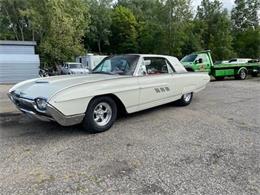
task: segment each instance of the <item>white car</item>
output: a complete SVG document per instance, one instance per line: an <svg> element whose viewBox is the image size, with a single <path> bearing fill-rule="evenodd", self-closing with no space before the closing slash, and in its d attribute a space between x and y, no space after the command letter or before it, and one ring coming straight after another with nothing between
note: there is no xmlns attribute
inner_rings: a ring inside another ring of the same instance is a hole
<svg viewBox="0 0 260 195"><path fill-rule="evenodd" d="M232 59L225 63L226 64L243 64L247 63L251 60L253 59L249 58L235 58L233 59Z"/></svg>
<svg viewBox="0 0 260 195"><path fill-rule="evenodd" d="M84 67L81 63L71 62L66 62L68 63L64 63L61 67L61 74L85 74L89 73L89 70Z"/></svg>
<svg viewBox="0 0 260 195"><path fill-rule="evenodd" d="M128 113L132 113L160 105L175 101L184 106L190 104L194 93L199 91L205 88L210 79L208 73L188 73L176 57L159 55L129 54L112 56L105 59L93 70L91 74L83 75L69 75L40 78L29 80L19 83L10 89L8 95L18 109L24 113L45 121L57 121L60 125L67 126L82 123L84 128L91 132L101 132L110 128L113 124L117 117L117 113L121 111Z"/></svg>

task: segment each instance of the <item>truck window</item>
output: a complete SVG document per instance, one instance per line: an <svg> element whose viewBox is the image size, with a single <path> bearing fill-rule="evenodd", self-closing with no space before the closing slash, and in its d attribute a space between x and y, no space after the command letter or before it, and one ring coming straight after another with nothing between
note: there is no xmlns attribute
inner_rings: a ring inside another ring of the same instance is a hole
<svg viewBox="0 0 260 195"><path fill-rule="evenodd" d="M197 57L199 55L193 54L189 55L188 55L181 59L181 62L194 62L194 61Z"/></svg>
<svg viewBox="0 0 260 195"><path fill-rule="evenodd" d="M197 60L201 58L202 59L202 63L208 63L209 61L208 55L204 54L199 54L201 55L197 55L199 56L195 59Z"/></svg>

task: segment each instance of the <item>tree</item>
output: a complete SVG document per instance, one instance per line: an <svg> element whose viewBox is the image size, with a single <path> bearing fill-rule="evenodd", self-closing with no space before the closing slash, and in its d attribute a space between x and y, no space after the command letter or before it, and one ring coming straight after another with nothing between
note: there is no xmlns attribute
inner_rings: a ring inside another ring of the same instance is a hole
<svg viewBox="0 0 260 195"><path fill-rule="evenodd" d="M220 60L227 59L233 56L234 54L232 47L232 43L231 24L228 14L227 10L222 10L222 4L217 0L212 1L206 0L202 0L201 4L202 5L198 6L197 13L195 20L197 24L201 29L200 34L202 41L202 48L207 49L212 49L213 59Z"/></svg>
<svg viewBox="0 0 260 195"><path fill-rule="evenodd" d="M80 0L68 1L59 0L43 1L39 1L30 0L31 5L24 13L30 20L31 25L33 29L37 35L39 42L39 49L41 56L44 60L45 64L50 65L55 65L63 62L68 60L72 60L75 56L79 55L84 51L82 43L82 38L89 20L88 19L88 9L87 5Z"/></svg>
<svg viewBox="0 0 260 195"><path fill-rule="evenodd" d="M239 32L247 30L248 28L252 28L256 29L259 25L258 12L260 4L260 2L257 0L235 0L235 6L232 10L231 15L232 22L234 31Z"/></svg>
<svg viewBox="0 0 260 195"><path fill-rule="evenodd" d="M260 54L260 29L258 26L258 29L249 29L244 32L238 33L236 36L236 42L234 43L234 47L239 57L250 58L259 58Z"/></svg>
<svg viewBox="0 0 260 195"><path fill-rule="evenodd" d="M29 3L25 0L0 0L0 18L1 28L0 39L22 40L22 41L27 39L31 36L30 31L29 24L28 26L28 21L21 12L26 9Z"/></svg>
<svg viewBox="0 0 260 195"><path fill-rule="evenodd" d="M255 30L258 26L259 28L259 21L260 23L258 15L260 8L260 1L258 0L247 0L247 13L246 11L247 15L248 23L250 23L254 28Z"/></svg>
<svg viewBox="0 0 260 195"><path fill-rule="evenodd" d="M139 52L144 53L160 53L163 45L164 37L164 30L162 27L162 23L160 19L160 12L163 6L163 4L157 0L119 0L117 5L125 7L132 11L136 19L137 23L137 38L138 48Z"/></svg>
<svg viewBox="0 0 260 195"><path fill-rule="evenodd" d="M260 2L257 0L236 0L235 2L235 6L232 11L233 36L234 37L233 46L235 50L239 57L259 58L260 54L260 33L258 13Z"/></svg>
<svg viewBox="0 0 260 195"><path fill-rule="evenodd" d="M112 30L111 45L112 51L116 53L126 53L137 52L137 29L136 31L137 23L135 17L132 12L128 9L124 7L120 6L118 6L114 8L112 15L112 21L111 32Z"/></svg>
<svg viewBox="0 0 260 195"><path fill-rule="evenodd" d="M48 0L44 1L26 0L1 0L1 8L0 6L1 14L0 18L1 26L1 32L0 37L1 39L22 40L35 40L38 44L37 48L45 64L53 66L64 61L73 59L71 58L82 53L84 49L82 43L82 39L89 20L88 17L88 6L81 0L75 0L71 1L65 0Z"/></svg>
<svg viewBox="0 0 260 195"><path fill-rule="evenodd" d="M86 43L87 47L91 47L94 51L99 51L97 52L102 53L102 48L110 45L109 37L111 36L111 28L112 18L111 20L112 6L113 0L90 0L89 2L90 8L89 12L91 21L89 27L89 31L85 33L87 38Z"/></svg>
<svg viewBox="0 0 260 195"><path fill-rule="evenodd" d="M185 31L190 24L192 17L190 6L190 0L165 0L161 1L155 0L119 0L118 5L124 6L131 10L134 14L136 18L138 25L137 29L138 33L138 43L139 51L145 53L153 53L170 54L178 56L182 56L182 48L184 45L187 38Z"/></svg>

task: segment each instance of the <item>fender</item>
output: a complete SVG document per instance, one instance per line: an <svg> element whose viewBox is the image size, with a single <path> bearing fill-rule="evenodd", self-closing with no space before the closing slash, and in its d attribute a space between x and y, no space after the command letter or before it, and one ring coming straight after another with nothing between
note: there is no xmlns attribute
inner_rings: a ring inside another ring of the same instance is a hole
<svg viewBox="0 0 260 195"><path fill-rule="evenodd" d="M246 67L241 67L237 72L238 75L242 69L243 70L244 69L248 74L248 71Z"/></svg>

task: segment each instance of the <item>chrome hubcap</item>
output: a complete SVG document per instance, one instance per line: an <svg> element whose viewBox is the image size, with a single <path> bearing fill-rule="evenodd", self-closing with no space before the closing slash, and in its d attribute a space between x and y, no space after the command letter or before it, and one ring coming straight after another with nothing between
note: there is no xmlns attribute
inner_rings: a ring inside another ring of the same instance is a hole
<svg viewBox="0 0 260 195"><path fill-rule="evenodd" d="M185 102L189 102L191 98L191 93L187 93L189 94L184 94L183 97L185 101Z"/></svg>
<svg viewBox="0 0 260 195"><path fill-rule="evenodd" d="M112 117L112 110L111 106L107 103L106 102L102 102L100 103L94 108L93 117L94 120L98 126L104 126L108 124Z"/></svg>
<svg viewBox="0 0 260 195"><path fill-rule="evenodd" d="M241 78L244 79L246 75L245 71L241 71Z"/></svg>

